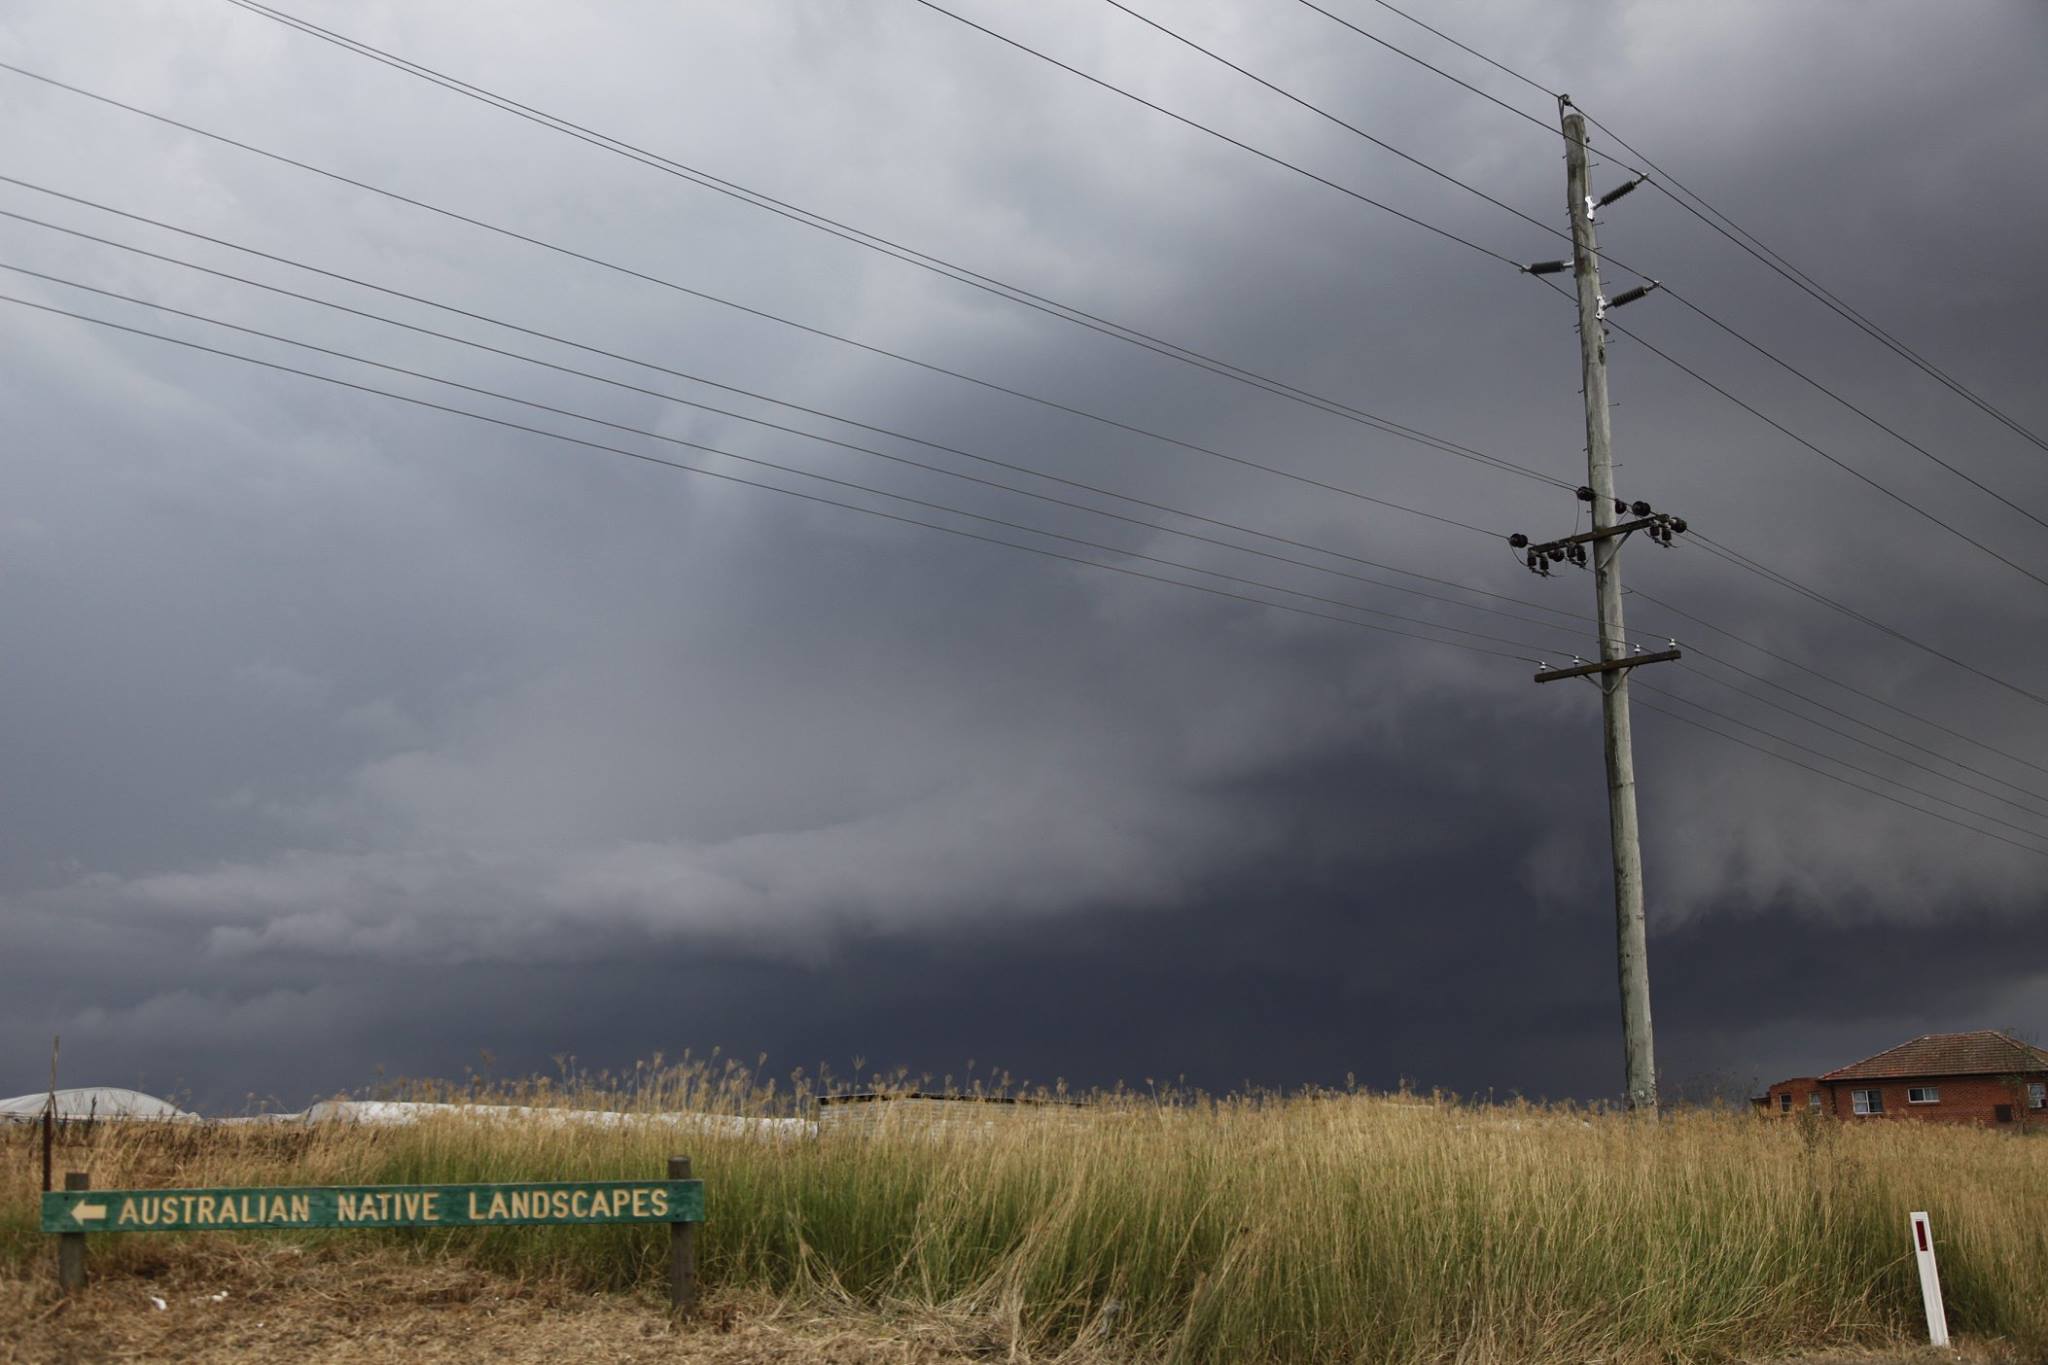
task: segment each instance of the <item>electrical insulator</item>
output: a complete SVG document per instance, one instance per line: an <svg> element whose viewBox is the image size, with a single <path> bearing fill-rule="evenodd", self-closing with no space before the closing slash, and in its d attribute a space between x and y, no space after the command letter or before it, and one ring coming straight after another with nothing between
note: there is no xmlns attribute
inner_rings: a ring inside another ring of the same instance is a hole
<svg viewBox="0 0 2048 1365"><path fill-rule="evenodd" d="M1654 281L1624 291L1607 302L1606 306L1612 308L1624 306L1639 300L1658 287L1660 282Z"/></svg>
<svg viewBox="0 0 2048 1365"><path fill-rule="evenodd" d="M1626 515L1629 510L1629 505L1623 500L1616 498L1614 502L1615 515Z"/></svg>
<svg viewBox="0 0 2048 1365"><path fill-rule="evenodd" d="M1551 562L1562 562L1565 557L1565 553L1563 549L1559 547L1552 547L1548 552L1548 557Z"/></svg>
<svg viewBox="0 0 2048 1365"><path fill-rule="evenodd" d="M1646 176L1640 176L1610 191L1594 202L1594 207L1605 207L1631 193L1649 178Z"/></svg>
<svg viewBox="0 0 2048 1365"><path fill-rule="evenodd" d="M1517 266L1523 273L1539 276L1560 273L1572 268L1572 262L1567 260L1552 260Z"/></svg>
<svg viewBox="0 0 2048 1365"><path fill-rule="evenodd" d="M1575 495L1580 501L1589 503L1593 500L1594 496L1593 490L1587 486L1580 486L1575 491Z"/></svg>
<svg viewBox="0 0 2048 1365"><path fill-rule="evenodd" d="M1669 524L1671 529L1677 533L1682 534L1686 532L1687 528L1687 522L1682 518L1673 518Z"/></svg>
<svg viewBox="0 0 2048 1365"><path fill-rule="evenodd" d="M1539 556L1533 549L1526 554L1525 563L1528 569L1532 572L1540 572L1539 565Z"/></svg>
<svg viewBox="0 0 2048 1365"><path fill-rule="evenodd" d="M1528 538L1525 534L1517 532L1508 537L1508 543L1514 548L1520 549L1525 547L1530 543Z"/></svg>
<svg viewBox="0 0 2048 1365"><path fill-rule="evenodd" d="M1629 509L1636 517L1648 517L1652 512L1652 506L1644 501L1637 501L1629 505Z"/></svg>

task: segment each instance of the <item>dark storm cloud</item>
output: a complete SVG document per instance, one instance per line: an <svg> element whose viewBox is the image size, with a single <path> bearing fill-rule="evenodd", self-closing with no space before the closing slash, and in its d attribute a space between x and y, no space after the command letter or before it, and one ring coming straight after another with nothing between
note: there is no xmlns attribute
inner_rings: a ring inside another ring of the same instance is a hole
<svg viewBox="0 0 2048 1365"><path fill-rule="evenodd" d="M686 1046L947 1072L973 1057L1043 1078L1417 1082L1505 1092L1605 1094L1616 1070L1597 724L1591 689L1530 687L1527 666L1196 596L630 462L10 309L3 329L12 493L0 534L0 628L11 641L2 876L10 979L0 1017L24 1089L57 1030L80 1081L181 1083L213 1104L461 1066L486 1047L517 1069L564 1050L609 1063ZM308 16L796 202L1573 481L1583 466L1570 314L1542 287L905 5L306 7ZM1497 529L1565 530L1571 498L1228 383L884 260L349 57L233 7L23 5L0 28L7 59L676 281L1180 437ZM2032 71L2044 21L2024 5L1953 21L1916 7L1587 8L1604 45L1582 64L1552 8L1471 5L1440 21L1560 86L1819 277L2037 428L2045 185L2019 174L2047 112ZM1577 611L1584 583L1531 581L1498 543L1086 422L511 243L8 77L9 172L485 313L1030 466ZM1803 1069L1948 1024L2040 1025L2039 858L1748 754L1645 711L1637 720L1666 1077ZM2042 593L1620 339L1614 345L1621 486L1913 633L2031 686L2041 675ZM1564 658L1587 639L1442 606L913 471L7 224L0 258L672 436L1238 575L1529 642L1509 652ZM1602 241L2025 506L2048 502L2037 453L1786 288L1655 194L1614 209ZM1176 6L1171 21L1546 221L1561 220L1557 141L1299 12ZM1556 254L1555 242L1093 5L1075 2L977 16L1519 259ZM2038 758L2034 707L1696 553L1631 550L1631 583L1886 697ZM1677 307L1646 302L1625 320L1844 459L2036 568L2039 531ZM11 277L7 292L788 487L803 481ZM2029 818L1713 688L1703 659L1658 683L2005 819ZM10 189L5 206L301 289L292 273ZM546 344L323 284L311 291L534 354ZM787 414L557 347L547 358L782 421ZM1696 644L1797 685L1825 688L1707 634ZM930 451L800 418L796 423L945 464ZM1632 621L1696 638L1638 599ZM1917 743L1949 741L1849 702ZM1955 749L2018 783L2030 770Z"/></svg>

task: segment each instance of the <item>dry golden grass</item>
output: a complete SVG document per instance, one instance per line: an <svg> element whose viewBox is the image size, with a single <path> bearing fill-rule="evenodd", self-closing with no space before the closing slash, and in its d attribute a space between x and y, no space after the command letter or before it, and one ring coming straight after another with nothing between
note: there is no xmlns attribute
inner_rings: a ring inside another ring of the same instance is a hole
<svg viewBox="0 0 2048 1365"><path fill-rule="evenodd" d="M430 1182L659 1175L669 1153L689 1153L707 1184L709 1220L701 1235L704 1277L715 1292L882 1323L923 1323L953 1348L1028 1358L1305 1362L1721 1361L1897 1344L1923 1331L1905 1224L1908 1209L1932 1211L1954 1330L2036 1360L2048 1356L2048 1141L1898 1122L1855 1126L1760 1120L1747 1113L1687 1112L1652 1125L1593 1111L1351 1096L1160 1101L1107 1095L1086 1111L1003 1109L989 1126L937 1129L911 1121L812 1140L774 1141L639 1122L606 1127L449 1117L406 1128L103 1128L58 1165L92 1170L95 1186ZM237 1246L319 1253L340 1242L574 1291L650 1292L662 1270L658 1229L554 1228L422 1233L248 1234ZM737 1071L652 1071L630 1087L532 1087L492 1098L657 1112L781 1112L774 1095ZM24 1133L8 1147L0 1213L0 1262L19 1278L47 1273L48 1242L32 1231L35 1157ZM206 1248L210 1239L148 1234L95 1238L94 1262L113 1275Z"/></svg>

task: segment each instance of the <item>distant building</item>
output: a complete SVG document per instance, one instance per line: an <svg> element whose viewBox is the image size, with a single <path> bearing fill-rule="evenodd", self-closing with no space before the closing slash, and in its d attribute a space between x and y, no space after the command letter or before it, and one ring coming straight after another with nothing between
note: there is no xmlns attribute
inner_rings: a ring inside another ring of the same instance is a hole
<svg viewBox="0 0 2048 1365"><path fill-rule="evenodd" d="M1767 1114L1781 1116L1803 1113L1829 1113L1829 1103L1824 1086L1818 1077L1797 1077L1777 1082L1768 1089L1765 1095L1751 1101Z"/></svg>
<svg viewBox="0 0 2048 1365"><path fill-rule="evenodd" d="M1922 1036L1862 1060L1813 1077L1798 1077L1778 1082L1751 1102L1765 1115L1783 1117L1812 1112L1842 1119L1903 1118L1993 1126L2048 1126L2048 1053L1993 1029Z"/></svg>

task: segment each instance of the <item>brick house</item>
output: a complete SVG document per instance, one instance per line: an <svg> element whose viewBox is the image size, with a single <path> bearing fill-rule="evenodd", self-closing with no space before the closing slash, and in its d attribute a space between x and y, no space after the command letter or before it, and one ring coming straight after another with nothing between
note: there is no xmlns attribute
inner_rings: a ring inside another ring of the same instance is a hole
<svg viewBox="0 0 2048 1365"><path fill-rule="evenodd" d="M1922 1036L1865 1059L1815 1077L1800 1077L1778 1082L1752 1102L1762 1112L1776 1117L1815 1112L1846 1120L1898 1117L1991 1126L2048 1127L2048 1053L1992 1029Z"/></svg>
<svg viewBox="0 0 2048 1365"><path fill-rule="evenodd" d="M1776 1117L1808 1112L1822 1113L1829 1112L1825 1088L1818 1077L1809 1076L1792 1078L1778 1082L1769 1087L1765 1095L1751 1102L1765 1113Z"/></svg>

